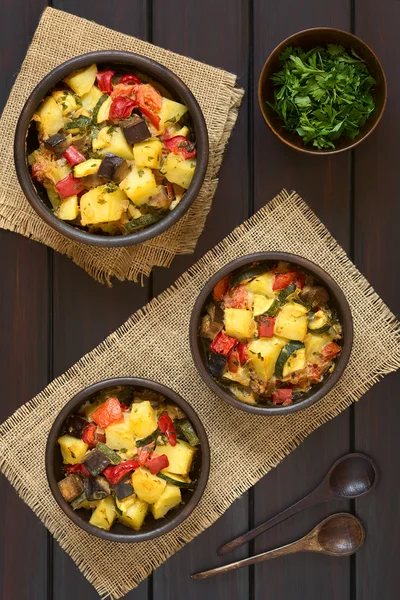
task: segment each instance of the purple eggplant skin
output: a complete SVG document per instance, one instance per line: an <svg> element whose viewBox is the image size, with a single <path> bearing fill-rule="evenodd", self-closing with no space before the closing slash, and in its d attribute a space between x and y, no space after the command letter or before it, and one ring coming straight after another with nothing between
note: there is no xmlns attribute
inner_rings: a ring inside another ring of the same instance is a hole
<svg viewBox="0 0 400 600"><path fill-rule="evenodd" d="M102 452L96 448L90 453L87 459L83 463L88 470L92 474L90 475L96 476L100 474L107 467L112 463L107 456Z"/></svg>
<svg viewBox="0 0 400 600"><path fill-rule="evenodd" d="M110 486L106 478L101 476L94 477L90 476L83 479L83 490L88 501L99 500L103 499L110 495Z"/></svg>
<svg viewBox="0 0 400 600"><path fill-rule="evenodd" d="M134 114L131 118L121 122L120 125L121 125L127 142L131 145L145 140L151 137L151 134L149 130L145 121L139 116Z"/></svg>
<svg viewBox="0 0 400 600"><path fill-rule="evenodd" d="M105 180L111 181L114 177L116 171L121 165L126 160L122 158L111 153L107 153L103 159L97 172L97 175Z"/></svg>
<svg viewBox="0 0 400 600"><path fill-rule="evenodd" d="M89 190L104 184L106 180L98 175L98 173L88 175L80 178L80 181L83 187L87 190Z"/></svg>
<svg viewBox="0 0 400 600"><path fill-rule="evenodd" d="M66 136L60 133L56 133L49 137L44 142L45 147L55 153L57 156L61 156L69 146Z"/></svg>
<svg viewBox="0 0 400 600"><path fill-rule="evenodd" d="M212 352L210 352L208 356L208 368L211 374L215 377L221 377L225 369L226 365L226 357L221 354L217 354Z"/></svg>
<svg viewBox="0 0 400 600"><path fill-rule="evenodd" d="M134 490L131 484L131 474L129 474L119 482L116 484L112 485L112 489L116 497L120 500L122 500L127 497L133 494Z"/></svg>
<svg viewBox="0 0 400 600"><path fill-rule="evenodd" d="M70 415L66 423L66 432L73 437L81 439L84 427L89 423L83 416L79 415Z"/></svg>

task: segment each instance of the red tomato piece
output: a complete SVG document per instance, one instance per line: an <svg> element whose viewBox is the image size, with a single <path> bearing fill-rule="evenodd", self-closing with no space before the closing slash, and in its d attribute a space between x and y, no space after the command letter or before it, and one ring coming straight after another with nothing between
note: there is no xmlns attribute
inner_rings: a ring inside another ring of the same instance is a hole
<svg viewBox="0 0 400 600"><path fill-rule="evenodd" d="M170 138L164 139L164 145L174 154L182 156L184 160L188 159L196 157L196 150L193 144L190 140L184 136L175 136Z"/></svg>
<svg viewBox="0 0 400 600"><path fill-rule="evenodd" d="M64 469L67 474L71 474L73 473L80 472L86 477L90 476L90 473L85 466L86 465L80 464L76 464L74 465L64 465Z"/></svg>
<svg viewBox="0 0 400 600"><path fill-rule="evenodd" d="M156 455L158 454L153 453L151 457L146 461L145 466L149 469L152 474L156 474L165 468L169 467L169 462L168 458L165 454L161 455Z"/></svg>
<svg viewBox="0 0 400 600"><path fill-rule="evenodd" d="M72 173L68 173L70 174L64 178L58 182L57 182L55 186L59 193L62 198L66 198L77 194L85 190L84 189L79 179L73 177Z"/></svg>
<svg viewBox="0 0 400 600"><path fill-rule="evenodd" d="M138 102L141 107L145 107L151 111L156 113L160 111L162 106L162 96L153 86L149 84L145 84L137 88L136 94L136 98Z"/></svg>
<svg viewBox="0 0 400 600"><path fill-rule="evenodd" d="M227 356L234 347L238 344L238 340L232 337L227 335L222 331L217 334L210 346L211 350L215 353L220 354Z"/></svg>
<svg viewBox="0 0 400 600"><path fill-rule="evenodd" d="M96 432L97 428L96 424L92 423L88 423L84 428L82 432L82 441L87 444L90 448L94 448L97 442L96 441Z"/></svg>
<svg viewBox="0 0 400 600"><path fill-rule="evenodd" d="M339 345L334 342L331 342L323 347L321 351L321 353L325 360L331 360L337 356L340 353L341 349Z"/></svg>
<svg viewBox="0 0 400 600"><path fill-rule="evenodd" d="M159 116L158 116L152 111L146 107L141 105L140 104L140 109L142 113L156 129L159 129L160 121L161 120Z"/></svg>
<svg viewBox="0 0 400 600"><path fill-rule="evenodd" d="M136 75L132 74L124 74L120 79L120 83L123 84L130 84L141 85L141 80Z"/></svg>
<svg viewBox="0 0 400 600"><path fill-rule="evenodd" d="M321 381L321 372L318 366L309 364L307 366L307 378L310 384L311 383L316 383Z"/></svg>
<svg viewBox="0 0 400 600"><path fill-rule="evenodd" d="M279 389L272 394L272 400L274 404L279 404L288 405L293 404L292 395L292 389L285 389L281 388L283 389Z"/></svg>
<svg viewBox="0 0 400 600"><path fill-rule="evenodd" d="M84 155L82 155L74 145L70 145L67 149L63 154L63 156L69 163L72 167L85 161L86 159Z"/></svg>
<svg viewBox="0 0 400 600"><path fill-rule="evenodd" d="M248 344L246 343L242 343L242 342L238 344L237 349L239 357L240 364L242 365L246 363L248 361L249 357L247 352Z"/></svg>
<svg viewBox="0 0 400 600"><path fill-rule="evenodd" d="M134 107L138 106L137 101L131 98L123 97L118 95L113 101L110 107L109 114L109 120L123 119L128 118L131 114Z"/></svg>
<svg viewBox="0 0 400 600"><path fill-rule="evenodd" d="M110 424L118 422L122 420L123 418L121 406L119 400L116 398L108 398L104 403L99 406L91 415L92 420L98 425L104 429L108 427Z"/></svg>
<svg viewBox="0 0 400 600"><path fill-rule="evenodd" d="M244 286L238 286L231 291L226 294L224 298L224 304L225 308L251 309L251 304L250 297L248 292Z"/></svg>
<svg viewBox="0 0 400 600"><path fill-rule="evenodd" d="M258 319L258 337L273 338L274 332L275 318L262 315Z"/></svg>
<svg viewBox="0 0 400 600"><path fill-rule="evenodd" d="M129 97L133 95L134 95L136 89L136 85L121 84L121 83L114 86L112 91L110 95L113 100L117 97Z"/></svg>
<svg viewBox="0 0 400 600"><path fill-rule="evenodd" d="M289 272L287 273L276 273L272 287L274 291L283 289L287 287L289 285L295 282L297 278L297 273L295 272Z"/></svg>
<svg viewBox="0 0 400 600"><path fill-rule="evenodd" d="M305 281L305 274L301 272L297 272L296 285L297 288L301 289L304 287Z"/></svg>
<svg viewBox="0 0 400 600"><path fill-rule="evenodd" d="M127 473L136 469L140 466L139 462L135 460L128 460L116 466L112 467L108 467L104 469L103 474L111 484L117 484Z"/></svg>
<svg viewBox="0 0 400 600"><path fill-rule="evenodd" d="M213 299L217 302L221 301L227 292L229 288L229 284L230 274L229 274L224 277L214 286L213 291Z"/></svg>
<svg viewBox="0 0 400 600"><path fill-rule="evenodd" d="M239 369L240 365L240 360L238 350L234 349L229 353L228 358L228 370L233 373L237 373Z"/></svg>
<svg viewBox="0 0 400 600"><path fill-rule="evenodd" d="M104 92L108 94L111 94L113 88L112 83L112 78L115 73L114 71L110 70L105 70L107 71L98 72L96 75L97 82L99 87L100 91Z"/></svg>
<svg viewBox="0 0 400 600"><path fill-rule="evenodd" d="M163 413L158 420L158 427L161 433L163 433L166 435L167 439L171 446L175 446L177 438L176 431L172 420L168 413Z"/></svg>

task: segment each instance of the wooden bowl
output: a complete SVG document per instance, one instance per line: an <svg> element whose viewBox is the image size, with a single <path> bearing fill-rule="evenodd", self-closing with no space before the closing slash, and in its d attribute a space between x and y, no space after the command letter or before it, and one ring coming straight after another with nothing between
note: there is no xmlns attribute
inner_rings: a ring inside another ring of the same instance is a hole
<svg viewBox="0 0 400 600"><path fill-rule="evenodd" d="M210 465L210 450L207 435L203 426L195 411L185 400L172 390L161 384L145 379L126 377L105 380L90 386L81 391L68 402L56 418L50 431L46 447L45 461L47 477L51 491L56 501L63 511L75 524L91 534L108 541L133 543L149 540L163 535L175 528L187 518L198 504L206 486L208 480ZM135 531L117 521L109 532L89 524L90 511L83 509L74 511L62 496L57 484L64 476L62 468L62 458L57 440L69 415L75 412L94 395L101 390L116 386L129 386L134 388L149 389L161 394L167 399L178 405L184 412L194 427L200 440L200 448L196 456L192 473L197 483L193 490L181 489L183 504L172 510L162 520L146 519L140 531Z"/></svg>
<svg viewBox="0 0 400 600"><path fill-rule="evenodd" d="M159 235L177 222L188 210L197 196L203 182L207 168L209 151L207 127L200 106L187 86L169 69L150 59L133 53L122 51L98 51L85 54L71 59L58 66L42 79L30 95L21 112L17 125L14 143L14 159L17 175L22 189L32 207L45 222L61 234L77 242L96 246L109 247L129 246L141 243ZM193 126L197 151L197 166L190 186L178 206L158 222L136 233L111 236L89 233L57 218L52 211L50 202L43 187L32 180L27 157L37 146L37 136L35 124L31 120L39 104L51 89L74 70L89 66L94 63L100 66L100 70L104 68L113 68L128 72L133 70L141 72L163 86L172 95L170 96L188 107Z"/></svg>
<svg viewBox="0 0 400 600"><path fill-rule="evenodd" d="M353 341L353 322L350 307L340 287L323 269L307 259L293 254L282 252L262 252L245 256L234 260L218 271L207 283L197 299L192 312L190 324L190 343L193 359L200 375L204 381L215 394L236 408L255 414L268 416L296 412L314 404L328 393L340 378L349 360ZM224 386L209 373L206 363L206 357L199 333L202 317L205 313L206 306L212 298L212 291L217 282L233 271L246 265L261 261L273 264L279 261L284 261L298 266L307 273L311 275L328 290L330 299L329 304L337 311L343 331L343 338L338 342L343 348L336 361L334 371L321 382L312 386L310 390L303 395L301 400L287 406L268 406L247 404L237 399L230 391L228 386Z"/></svg>
<svg viewBox="0 0 400 600"><path fill-rule="evenodd" d="M319 27L298 32L289 37L278 45L267 59L262 69L258 83L258 100L261 112L266 123L273 133L284 143L295 150L314 155L328 155L340 153L354 148L370 135L381 119L386 106L387 96L387 82L381 63L371 48L359 38L348 32L332 28ZM376 81L373 92L375 103L375 108L355 139L339 138L335 143L335 149L328 149L320 150L310 145L305 146L300 136L285 129L283 122L266 102L274 102L274 86L271 78L280 68L279 56L288 46L299 47L307 50L317 46L325 46L330 43L342 45L346 50L354 49L357 54L364 60L370 73Z"/></svg>

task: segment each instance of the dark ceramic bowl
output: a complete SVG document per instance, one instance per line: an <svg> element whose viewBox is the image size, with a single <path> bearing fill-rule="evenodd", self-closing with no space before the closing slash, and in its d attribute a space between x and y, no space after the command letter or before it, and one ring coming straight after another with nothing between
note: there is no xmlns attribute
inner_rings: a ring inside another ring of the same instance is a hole
<svg viewBox="0 0 400 600"><path fill-rule="evenodd" d="M322 27L302 31L292 35L277 46L266 60L260 75L258 85L258 101L262 115L271 131L284 143L294 149L308 154L319 155L329 155L346 151L354 148L370 135L380 121L386 106L387 96L387 86L385 74L379 60L371 48L359 38L352 34L338 29ZM274 86L270 78L280 69L279 57L288 46L299 47L308 50L317 46L325 46L330 43L340 44L347 50L354 49L357 54L365 61L370 73L376 81L373 93L376 107L355 139L340 138L335 143L335 149L318 150L309 144L305 146L300 136L285 129L283 122L266 102L274 102Z"/></svg>
<svg viewBox="0 0 400 600"><path fill-rule="evenodd" d="M206 432L197 414L187 402L175 392L161 384L145 379L125 377L105 380L90 386L80 392L69 401L61 411L55 420L48 437L45 460L47 477L53 495L57 503L65 513L75 524L91 534L108 541L129 543L145 541L161 536L175 528L187 518L199 502L208 481L210 462L210 451ZM57 484L64 476L62 469L62 457L57 440L69 415L75 412L95 394L101 390L121 385L136 388L153 390L179 406L183 410L194 427L200 440L200 444L191 473L197 483L193 490L187 490L181 489L183 504L172 510L162 520L146 519L140 531L135 531L117 521L109 532L91 525L89 521L91 515L90 511L83 509L74 511L68 503L63 499Z"/></svg>
<svg viewBox="0 0 400 600"><path fill-rule="evenodd" d="M63 235L77 242L104 247L118 247L138 244L157 236L169 228L185 214L197 196L204 179L208 162L208 136L206 124L200 107L190 90L177 76L164 66L150 59L133 53L120 51L99 51L85 54L69 60L58 66L42 79L30 95L21 112L17 125L14 144L14 160L17 174L22 190L33 208L46 223ZM197 151L197 166L190 186L178 206L158 222L137 233L109 236L89 233L59 219L53 213L46 192L43 187L33 182L26 156L37 147L37 136L35 124L31 120L36 108L51 89L73 71L88 66L95 63L102 69L112 67L124 72L135 70L142 73L161 85L174 99L186 105L192 122Z"/></svg>
<svg viewBox="0 0 400 600"><path fill-rule="evenodd" d="M340 378L346 366L350 356L353 340L353 322L350 307L339 285L322 269L311 261L293 254L282 252L261 252L239 258L229 263L215 274L207 283L197 299L192 312L190 324L190 344L194 362L204 382L221 398L233 406L247 412L262 415L271 415L286 414L298 411L314 404L328 393ZM321 382L315 385L303 395L302 399L289 406L267 406L247 404L236 399L230 391L228 386L223 386L210 374L206 365L206 359L199 332L202 317L205 313L205 309L212 297L212 292L216 283L226 275L243 266L260 261L267 262L273 264L279 261L285 261L298 266L304 271L310 274L328 290L330 298L329 305L337 311L343 330L343 339L337 342L342 346L342 350L336 361L335 370Z"/></svg>

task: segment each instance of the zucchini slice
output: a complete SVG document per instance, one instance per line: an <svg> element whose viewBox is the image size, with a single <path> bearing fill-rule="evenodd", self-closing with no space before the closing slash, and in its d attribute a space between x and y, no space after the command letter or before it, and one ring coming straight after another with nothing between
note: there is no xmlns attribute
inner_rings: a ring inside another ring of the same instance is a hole
<svg viewBox="0 0 400 600"><path fill-rule="evenodd" d="M284 346L281 350L275 365L275 374L277 378L281 379L283 376L283 372L284 366L287 361L291 355L299 350L299 349L304 348L304 344L298 341L292 340Z"/></svg>
<svg viewBox="0 0 400 600"><path fill-rule="evenodd" d="M192 446L196 446L200 444L200 440L188 418L184 418L182 419L178 419L174 421L174 423L178 436L182 438L186 441Z"/></svg>
<svg viewBox="0 0 400 600"><path fill-rule="evenodd" d="M151 443L156 440L160 433L159 429L158 428L149 435L141 439L137 439L136 442L136 447L143 447Z"/></svg>
<svg viewBox="0 0 400 600"><path fill-rule="evenodd" d="M262 263L247 266L234 273L233 273L229 281L229 287L232 288L245 283L269 270L267 266Z"/></svg>
<svg viewBox="0 0 400 600"><path fill-rule="evenodd" d="M158 472L157 476L169 483L178 487L188 489L193 487L194 483L187 477L182 476L169 473Z"/></svg>
<svg viewBox="0 0 400 600"><path fill-rule="evenodd" d="M274 299L268 309L263 314L267 316L271 316L272 317L276 315L280 307L280 302L278 298Z"/></svg>
<svg viewBox="0 0 400 600"><path fill-rule="evenodd" d="M253 313L254 317L266 314L268 314L268 312L271 308L274 303L276 303L276 300L270 298L266 298L265 296L258 294L254 294Z"/></svg>
<svg viewBox="0 0 400 600"><path fill-rule="evenodd" d="M323 333L329 330L331 326L328 319L328 316L325 311L321 310L314 313L310 313L309 317L308 328L311 332L318 334Z"/></svg>
<svg viewBox="0 0 400 600"><path fill-rule="evenodd" d="M103 94L99 99L96 104L93 110L92 115L92 124L95 125L97 124L97 118L99 110L102 104L109 98L109 94Z"/></svg>
<svg viewBox="0 0 400 600"><path fill-rule="evenodd" d="M121 460L121 459L117 452L116 452L110 448L105 444L98 442L96 448L101 452L109 459L112 464L116 465L120 464Z"/></svg>
<svg viewBox="0 0 400 600"><path fill-rule="evenodd" d="M292 283L282 290L280 292L278 295L278 299L280 304L281 304L285 303L289 295L293 293L296 289L296 284Z"/></svg>

